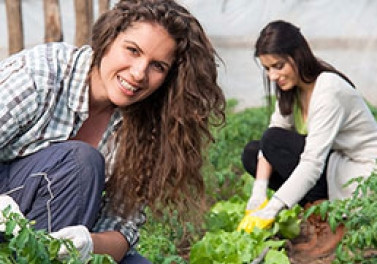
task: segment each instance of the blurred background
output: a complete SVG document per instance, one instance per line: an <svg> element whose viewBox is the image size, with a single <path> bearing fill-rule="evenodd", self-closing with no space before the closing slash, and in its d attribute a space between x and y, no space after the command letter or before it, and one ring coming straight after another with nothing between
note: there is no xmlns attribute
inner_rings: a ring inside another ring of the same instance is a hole
<svg viewBox="0 0 377 264"><path fill-rule="evenodd" d="M224 63L219 63L219 81L228 99L233 98L239 100L238 109L265 105L261 72L253 60L254 44L260 31L268 22L278 19L287 20L300 27L316 55L334 66L347 75L356 84L357 88L372 105L377 106L377 29L376 25L377 17L377 1L371 0L360 0L356 1L348 0L178 0L192 12L202 24L214 44ZM44 42L44 27L43 0L22 0L22 13L24 36L24 44L26 48ZM75 23L74 0L65 0L59 2L61 14L61 21L64 41L74 44L75 34ZM8 36L5 0L0 0L0 60L8 56ZM94 19L98 18L98 5L96 0L93 0ZM110 1L110 8L114 5L116 1Z"/></svg>

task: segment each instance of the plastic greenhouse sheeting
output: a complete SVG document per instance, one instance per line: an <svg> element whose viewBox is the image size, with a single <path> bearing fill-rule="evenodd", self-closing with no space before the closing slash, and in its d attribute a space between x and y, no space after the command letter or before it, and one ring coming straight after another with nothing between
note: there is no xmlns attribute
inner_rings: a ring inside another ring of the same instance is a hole
<svg viewBox="0 0 377 264"><path fill-rule="evenodd" d="M280 19L289 21L300 27L316 55L330 63L349 76L366 99L373 104L377 106L377 62L377 29L376 25L377 17L377 1L370 0L218 0L178 0L190 10L199 20L210 37L224 63L219 65L219 82L228 98L236 98L239 102L239 108L264 105L264 94L261 73L253 58L253 45L261 29L270 21ZM31 46L43 42L43 0L22 0L25 38L25 46ZM64 40L73 44L74 36L74 10L73 1L60 1L63 27ZM0 0L0 59L6 56L7 50L7 34L5 10L5 0ZM97 0L93 0L96 8ZM112 0L111 6L117 1Z"/></svg>
<svg viewBox="0 0 377 264"><path fill-rule="evenodd" d="M354 1L350 0L181 0L185 5L197 16L212 39L221 57L225 60L225 65L221 66L219 78L228 98L238 98L240 108L264 104L264 94L261 73L253 59L254 45L261 29L270 21L280 19L292 22L299 27L311 46L315 54L333 65L350 77L360 91L372 105L377 105L377 78L375 74L377 70L377 31L376 23L377 19L377 1L369 0Z"/></svg>

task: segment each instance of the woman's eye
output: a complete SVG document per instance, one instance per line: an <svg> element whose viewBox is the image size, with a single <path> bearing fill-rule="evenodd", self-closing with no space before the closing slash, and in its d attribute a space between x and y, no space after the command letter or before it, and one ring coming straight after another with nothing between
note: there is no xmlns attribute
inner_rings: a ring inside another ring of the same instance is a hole
<svg viewBox="0 0 377 264"><path fill-rule="evenodd" d="M161 63L155 62L153 63L152 64L152 65L156 70L160 72L164 72L165 70L165 68Z"/></svg>
<svg viewBox="0 0 377 264"><path fill-rule="evenodd" d="M285 62L280 62L276 64L274 68L278 70L280 70L284 68L285 64Z"/></svg>
<svg viewBox="0 0 377 264"><path fill-rule="evenodd" d="M127 51L128 49L132 54L136 55L140 53L139 52L138 49L137 49L133 47L127 47Z"/></svg>

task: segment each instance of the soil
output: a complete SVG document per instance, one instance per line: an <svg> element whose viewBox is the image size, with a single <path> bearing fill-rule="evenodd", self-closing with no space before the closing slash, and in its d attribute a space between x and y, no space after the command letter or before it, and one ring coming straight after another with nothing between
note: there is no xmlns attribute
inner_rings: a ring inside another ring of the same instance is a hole
<svg viewBox="0 0 377 264"><path fill-rule="evenodd" d="M335 258L335 250L327 255L319 257L314 259L303 252L296 252L288 248L290 243L288 241L288 246L287 251L289 259L291 264L304 264L302 263L309 264L331 264L332 262Z"/></svg>
<svg viewBox="0 0 377 264"><path fill-rule="evenodd" d="M331 264L335 257L335 249L327 254L319 257L314 258L307 253L307 251L300 251L295 249L294 246L298 243L309 242L315 232L307 222L303 221L301 225L301 230L300 235L296 238L292 240L288 240L286 245L286 249L291 264ZM309 251L314 245L307 247Z"/></svg>
<svg viewBox="0 0 377 264"><path fill-rule="evenodd" d="M310 252L313 246L308 247L308 251L301 251L295 250L294 246L301 242L308 242L313 235L313 231L308 223L302 221L300 235L296 238L292 240L288 240L286 244L286 250L291 264L331 264L336 257L335 253L336 247L333 251L319 257L313 258L307 253ZM372 248L370 249L364 249L364 258L370 261L375 260L376 262L367 262L370 263L377 263L377 253L377 249Z"/></svg>

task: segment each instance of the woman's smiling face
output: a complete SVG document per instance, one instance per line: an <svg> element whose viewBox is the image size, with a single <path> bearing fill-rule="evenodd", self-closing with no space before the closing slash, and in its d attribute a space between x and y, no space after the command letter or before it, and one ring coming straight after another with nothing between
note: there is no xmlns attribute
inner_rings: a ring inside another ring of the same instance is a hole
<svg viewBox="0 0 377 264"><path fill-rule="evenodd" d="M164 81L175 60L176 42L163 27L157 24L146 22L135 22L123 32L119 33L103 57L99 69L94 69L91 84L93 97L95 101L109 101L114 105L120 107L124 107L133 103L143 100L159 88Z"/></svg>
<svg viewBox="0 0 377 264"><path fill-rule="evenodd" d="M284 91L289 90L296 86L300 83L300 79L298 75L296 68L295 70L295 65L292 59L288 57L287 59L278 55L272 54L259 55L260 61L266 72L270 80L274 82Z"/></svg>

